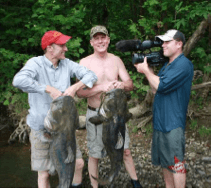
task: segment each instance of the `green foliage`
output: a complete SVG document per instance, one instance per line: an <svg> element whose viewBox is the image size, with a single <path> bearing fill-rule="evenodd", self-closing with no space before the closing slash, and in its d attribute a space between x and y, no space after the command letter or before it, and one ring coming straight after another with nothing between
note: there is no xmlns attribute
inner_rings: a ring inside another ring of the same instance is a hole
<svg viewBox="0 0 211 188"><path fill-rule="evenodd" d="M138 129L135 125L132 130L133 133L137 133L138 131Z"/></svg>
<svg viewBox="0 0 211 188"><path fill-rule="evenodd" d="M69 50L65 55L74 61L78 61L82 58L92 53L92 48L89 43L89 33L92 26L101 24L108 28L111 40L109 51L121 57L127 68L134 83L135 89L131 92L133 97L144 97L149 88L149 86L142 74L137 73L131 62L131 53L121 53L115 50L115 43L120 40L137 38L142 40L154 40L155 35L163 34L167 30L173 28L181 30L185 35L187 40L191 36L203 19L206 18L211 11L211 4L207 1L185 0L187 1L175 0L171 1L167 0L148 0L142 1L134 0L130 1L122 0L108 0L104 1L98 0L34 0L20 1L9 0L0 2L0 57L1 65L0 72L1 76L0 81L0 101L6 105L16 105L21 100L25 101L26 96L12 86L12 80L15 74L30 57L44 54L40 46L41 38L46 31L51 30L57 30L73 37L67 44ZM208 29L204 34L203 39L198 42L196 47L190 52L189 57L194 64L195 69L199 69L207 73L211 73L210 60L211 62L210 48L208 43L209 39ZM26 106L24 101L22 106Z"/></svg>
<svg viewBox="0 0 211 188"><path fill-rule="evenodd" d="M39 54L43 53L40 47L41 38L46 31L51 30L58 30L68 35L71 35L75 44L70 46L74 49L74 53L67 52L67 55L71 58L75 59L79 57L79 55L85 51L77 43L82 41L80 36L83 35L83 31L79 34L78 30L82 29L85 23L83 21L85 15L83 11L83 7L79 4L73 7L67 1L51 0L41 0L37 1L31 0L24 3L21 1L14 4L12 3L1 3L3 7L0 12L1 17L0 22L1 25L4 30L0 30L0 40L3 41L0 45L6 49L10 49L15 52L20 53L27 53L41 55ZM13 2L12 0L9 1Z"/></svg>
<svg viewBox="0 0 211 188"><path fill-rule="evenodd" d="M154 36L162 34L167 30L172 28L181 30L185 35L187 40L191 36L198 26L202 20L207 18L208 15L211 11L211 4L207 1L196 1L190 0L184 1L176 0L172 1L166 0L158 1L160 0L146 0L142 7L145 11L140 17L137 22L131 22L130 27L129 26L131 32L134 36L146 41L148 39L154 40ZM196 48L189 54L189 58L193 61L195 68L199 68L204 71L210 71L210 67L206 67L207 63L210 62L210 47L208 47L207 41L209 41L208 34L208 29L204 35L203 40L199 41Z"/></svg>
<svg viewBox="0 0 211 188"><path fill-rule="evenodd" d="M203 109L204 103L203 105L204 99L202 97L198 97L196 101L195 99L195 103L196 103L198 107L198 111L201 111L199 110Z"/></svg>
<svg viewBox="0 0 211 188"><path fill-rule="evenodd" d="M84 97L83 99L80 99L80 101L76 103L76 105L78 110L78 114L81 115L85 115L87 110L87 101Z"/></svg>
<svg viewBox="0 0 211 188"><path fill-rule="evenodd" d="M145 77L144 75L136 72L134 73L131 71L129 71L129 74L133 82L134 86L134 87L133 91L130 92L133 99L134 98L141 97L145 96L145 95L149 89L149 85L145 85L144 86L143 81Z"/></svg>
<svg viewBox="0 0 211 188"><path fill-rule="evenodd" d="M197 126L198 126L197 121L198 120L191 120L190 127L191 130L196 130Z"/></svg>
<svg viewBox="0 0 211 188"><path fill-rule="evenodd" d="M208 74L211 74L211 65L208 65L208 66L204 66L204 72ZM211 58L211 57L208 57ZM209 55L210 56L210 55Z"/></svg>
<svg viewBox="0 0 211 188"><path fill-rule="evenodd" d="M211 135L211 128L209 127L202 126L198 131L201 137L203 137Z"/></svg>
<svg viewBox="0 0 211 188"><path fill-rule="evenodd" d="M146 134L147 136L151 136L153 132L153 128L152 124L147 124L145 127Z"/></svg>
<svg viewBox="0 0 211 188"><path fill-rule="evenodd" d="M18 70L22 67L27 60L31 57L30 55L15 53L11 51L7 50L3 48L0 48L0 60L1 64L0 75L1 73L0 82L1 82L0 89L1 91L5 91L9 87L14 76L17 71Z"/></svg>
<svg viewBox="0 0 211 188"><path fill-rule="evenodd" d="M72 41L67 43L67 48L70 49L71 49L69 57L73 56L76 57L78 58L76 59L80 58L81 54L84 53L85 50L81 47L81 45L82 39L78 37L70 40ZM67 54L68 56L68 53Z"/></svg>
<svg viewBox="0 0 211 188"><path fill-rule="evenodd" d="M201 41L200 41L196 48L193 49L191 53L191 58L193 59L192 61L194 64L194 68L198 70L201 70L206 73L210 73L211 72L211 68L209 64L210 64L211 58L211 54L208 53L210 52L206 50L200 46L199 46L201 43L202 47L205 43L205 41L203 40Z"/></svg>
<svg viewBox="0 0 211 188"><path fill-rule="evenodd" d="M208 127L203 125L200 125L197 120L193 119L190 121L190 122L189 126L190 130L196 132L199 137L203 138L211 136L211 129L208 125Z"/></svg>
<svg viewBox="0 0 211 188"><path fill-rule="evenodd" d="M15 53L11 51L1 48L0 51L0 57L1 67L0 72L1 76L0 79L0 92L1 90L0 97L0 103L2 103L5 105L14 105L15 107L14 111L17 113L21 113L21 109L28 108L27 99L27 94L23 93L19 90L18 89L13 87L12 85L12 81L15 74L31 56L28 55Z"/></svg>
<svg viewBox="0 0 211 188"><path fill-rule="evenodd" d="M127 122L127 127L134 133L138 133L138 129L136 125L135 125L130 121Z"/></svg>

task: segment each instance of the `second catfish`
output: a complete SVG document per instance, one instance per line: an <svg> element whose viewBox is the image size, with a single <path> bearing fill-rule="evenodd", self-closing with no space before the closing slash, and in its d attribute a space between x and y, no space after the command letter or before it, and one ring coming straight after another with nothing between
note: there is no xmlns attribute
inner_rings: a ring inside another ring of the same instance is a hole
<svg viewBox="0 0 211 188"><path fill-rule="evenodd" d="M117 176L121 168L123 162L124 146L126 126L125 124L132 116L132 114L128 112L127 101L128 97L123 89L114 89L104 94L100 107L97 115L89 119L89 121L97 126L98 125L102 123L103 125L103 138L102 136L104 146L107 153L110 159L111 165L111 169L109 173L109 175L107 179L97 179L98 183L102 185L111 184ZM95 177L92 178L96 179Z"/></svg>

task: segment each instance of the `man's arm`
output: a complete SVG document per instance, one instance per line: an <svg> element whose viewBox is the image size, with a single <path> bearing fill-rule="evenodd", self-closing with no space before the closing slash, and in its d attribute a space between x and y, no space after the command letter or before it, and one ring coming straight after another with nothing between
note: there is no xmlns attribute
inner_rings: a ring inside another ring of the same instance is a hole
<svg viewBox="0 0 211 188"><path fill-rule="evenodd" d="M77 92L77 96L81 98L88 98L95 95L99 93L102 93L103 92L103 88L102 85L99 85L95 83L92 88L85 87L81 87ZM88 68L87 63L87 58L83 58L79 63L81 65Z"/></svg>
<svg viewBox="0 0 211 188"><path fill-rule="evenodd" d="M125 90L126 91L132 91L133 89L133 83L125 67L125 66L122 61L119 57L117 57L117 61L119 72L119 77L121 80L121 82L117 81L116 85L115 83L115 88L121 88Z"/></svg>
<svg viewBox="0 0 211 188"><path fill-rule="evenodd" d="M102 85L94 85L93 88L86 88L88 87L84 88L80 88L77 92L77 96L81 98L88 98L95 95L99 93L102 93L103 92L103 88Z"/></svg>
<svg viewBox="0 0 211 188"><path fill-rule="evenodd" d="M69 68L71 72L71 77L75 77L82 82L85 86L85 87L92 88L94 84L95 83L97 82L97 78L96 74L92 71L90 70L86 67L82 65L79 65L79 64L72 61L69 61L72 63L69 63ZM78 86L81 84L77 85Z"/></svg>
<svg viewBox="0 0 211 188"><path fill-rule="evenodd" d="M144 61L143 63L136 64L134 65L136 68L138 72L145 74L145 75L147 78L152 89L152 92L155 94L157 91L160 81L160 80L159 76L155 75L152 69L150 69L147 63L147 59L145 56Z"/></svg>
<svg viewBox="0 0 211 188"><path fill-rule="evenodd" d="M31 93L41 93L41 94L45 93L46 87L46 86L47 85L38 83L36 79L35 79L39 70L39 65L36 65L38 64L34 62L34 58L33 58L29 60L28 61L22 69L15 75L13 79L13 83L12 83L14 87L16 87L20 89L24 92Z"/></svg>
<svg viewBox="0 0 211 188"><path fill-rule="evenodd" d="M150 71L149 72L145 72L145 74L148 80L151 87L153 93L155 94L157 91L160 81L159 77Z"/></svg>
<svg viewBox="0 0 211 188"><path fill-rule="evenodd" d="M61 96L62 94L62 92L51 86L47 85L45 91L45 92L49 94L53 100Z"/></svg>
<svg viewBox="0 0 211 188"><path fill-rule="evenodd" d="M74 84L68 88L66 90L63 95L66 95L74 97L76 93L77 92L81 90L87 89L88 88L83 82L79 81L78 82Z"/></svg>
<svg viewBox="0 0 211 188"><path fill-rule="evenodd" d="M29 60L28 61L22 69L14 76L13 81L13 86L18 88L22 90L23 92L32 93L40 93L42 94L46 92L47 93L54 99L62 95L62 94L60 91L53 87L45 84L38 83L36 79L35 79L39 71L39 66L34 60L34 58L33 58Z"/></svg>

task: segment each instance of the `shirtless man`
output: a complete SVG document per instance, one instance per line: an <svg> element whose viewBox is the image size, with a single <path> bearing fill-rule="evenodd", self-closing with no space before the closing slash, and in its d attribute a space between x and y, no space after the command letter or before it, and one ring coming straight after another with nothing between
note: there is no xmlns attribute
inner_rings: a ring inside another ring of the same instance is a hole
<svg viewBox="0 0 211 188"><path fill-rule="evenodd" d="M103 26L96 26L91 29L90 38L90 43L94 50L94 53L89 56L84 58L80 61L80 65L82 65L93 71L97 75L98 79L96 83L92 88L82 89L78 90L77 94L79 97L83 97L87 98L88 102L88 106L86 118L87 118L86 124L87 132L87 144L89 151L89 158L88 167L90 179L92 184L93 188L97 188L99 183L90 176L98 177L98 159L106 156L102 153L104 146L102 140L102 125L95 126L95 125L88 121L89 118L96 115L101 102L100 96L102 92L106 92L111 90L115 88L120 88L130 92L133 88L133 84L125 67L121 59L113 54L107 52L110 41L107 29ZM127 130L126 132L125 141L124 160L125 166L131 178L131 182L134 188L139 188L143 187L140 184L136 174L135 167L129 148L129 143L130 139ZM118 80L121 79L121 81Z"/></svg>

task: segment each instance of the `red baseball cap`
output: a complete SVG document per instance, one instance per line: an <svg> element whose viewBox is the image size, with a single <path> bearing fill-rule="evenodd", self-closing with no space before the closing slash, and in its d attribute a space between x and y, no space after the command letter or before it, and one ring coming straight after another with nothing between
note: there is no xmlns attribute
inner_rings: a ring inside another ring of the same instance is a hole
<svg viewBox="0 0 211 188"><path fill-rule="evenodd" d="M53 43L58 44L65 44L68 40L72 38L71 36L68 36L61 33L62 32L55 31L51 30L53 31L47 31L43 36L41 40L41 46L43 50L45 50L47 46L53 44Z"/></svg>

